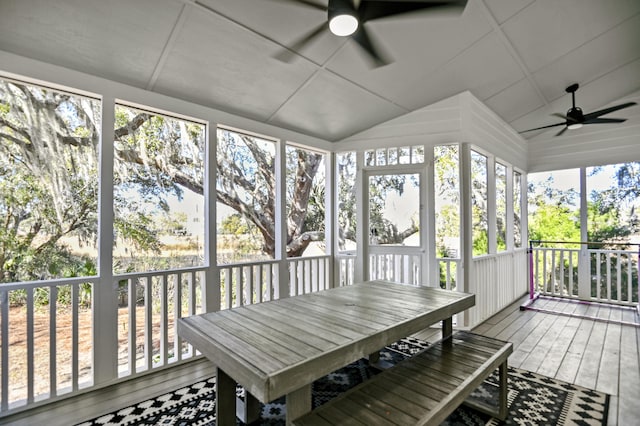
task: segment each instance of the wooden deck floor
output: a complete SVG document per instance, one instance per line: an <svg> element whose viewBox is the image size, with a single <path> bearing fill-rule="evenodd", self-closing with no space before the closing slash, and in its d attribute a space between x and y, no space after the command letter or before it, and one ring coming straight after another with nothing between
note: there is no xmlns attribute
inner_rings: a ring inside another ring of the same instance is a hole
<svg viewBox="0 0 640 426"><path fill-rule="evenodd" d="M523 298L476 327L473 332L514 342L514 352L509 359L510 365L608 393L612 396L609 417L609 425L636 425L640 416L640 405L637 400L640 390L640 328L606 321L623 321L640 323L637 313L632 310L606 306L588 305L565 301L540 299L536 303L536 307L563 312L566 316L532 311L520 311L519 306L527 299ZM158 374L152 375L34 409L5 418L0 418L0 424L27 425L68 426L97 416L213 375L214 370L205 359ZM438 338L439 331L435 328L419 333L417 337L432 341ZM569 315L586 315L603 319L599 321Z"/></svg>
<svg viewBox="0 0 640 426"><path fill-rule="evenodd" d="M509 358L509 365L607 393L611 396L608 424L624 426L640 424L640 405L637 400L640 393L640 327L619 324L625 322L640 324L640 319L636 310L605 305L584 304L563 300L538 299L533 306L537 308L561 312L562 315L538 312L532 310L520 311L519 306L528 299L523 298L478 326L473 331L487 336L509 341L514 344L514 352ZM427 340L433 340L433 332L426 331L416 336ZM585 319L584 316L598 318L599 320Z"/></svg>

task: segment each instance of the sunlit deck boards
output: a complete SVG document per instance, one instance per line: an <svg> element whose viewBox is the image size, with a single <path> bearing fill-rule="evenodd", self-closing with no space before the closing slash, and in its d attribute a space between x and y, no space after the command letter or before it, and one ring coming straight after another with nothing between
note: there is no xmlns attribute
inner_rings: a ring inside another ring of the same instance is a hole
<svg viewBox="0 0 640 426"><path fill-rule="evenodd" d="M519 311L519 306L525 298L497 314L473 330L480 334L513 342L514 352L509 359L510 365L611 394L609 425L626 425L637 424L640 413L637 397L640 392L640 327L532 311ZM639 323L638 313L631 309L593 304L589 305L555 299L551 300L540 299L536 303L541 307L567 313L584 314L604 319Z"/></svg>
<svg viewBox="0 0 640 426"><path fill-rule="evenodd" d="M518 306L525 301L524 297L472 330L477 333L513 342L514 352L509 359L509 365L518 368L528 368L536 372L553 376L558 379L608 392L612 395L609 417L609 425L633 425L640 416L640 407L637 403L637 397L640 392L640 328L624 326L531 311L520 311ZM47 426L67 426L156 395L164 392L157 386L163 386L165 392L180 386L187 373L181 366L177 373L158 373L166 376L162 381L155 375L121 384L112 389L98 391L5 419L0 419L0 423L10 420L9 424L20 425L47 424ZM548 301L555 309L580 310L586 308L605 318L620 315L630 321L634 319L631 311L557 301ZM193 379L213 374L213 368L203 369L202 360L193 364ZM432 341L438 338L439 329L426 329L415 336ZM149 389L153 389L154 395L149 395Z"/></svg>

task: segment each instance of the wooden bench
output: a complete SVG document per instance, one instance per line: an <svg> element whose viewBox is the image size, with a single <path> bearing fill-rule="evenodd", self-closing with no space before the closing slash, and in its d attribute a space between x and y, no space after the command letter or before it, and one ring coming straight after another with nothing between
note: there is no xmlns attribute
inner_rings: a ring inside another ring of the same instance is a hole
<svg viewBox="0 0 640 426"><path fill-rule="evenodd" d="M513 350L513 344L467 332L460 331L447 338L439 341L410 358L404 360L316 409L312 412L292 421L296 425L341 425L358 424L438 425L462 403L504 420L507 414L507 359ZM499 369L499 399L497 408L478 402L466 399L495 369Z"/></svg>

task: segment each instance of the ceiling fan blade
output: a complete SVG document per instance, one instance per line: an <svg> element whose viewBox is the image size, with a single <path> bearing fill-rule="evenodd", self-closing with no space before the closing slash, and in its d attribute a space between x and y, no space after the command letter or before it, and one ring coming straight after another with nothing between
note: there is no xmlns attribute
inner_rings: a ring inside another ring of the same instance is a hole
<svg viewBox="0 0 640 426"><path fill-rule="evenodd" d="M531 131L544 129L558 126L565 125L566 125L566 122L562 122L564 123L558 123L550 125L534 128L522 131L518 132L520 133L523 133Z"/></svg>
<svg viewBox="0 0 640 426"><path fill-rule="evenodd" d="M555 136L558 137L556 136L560 136L566 132L568 128L568 127L565 127L559 131Z"/></svg>
<svg viewBox="0 0 640 426"><path fill-rule="evenodd" d="M584 124L595 124L614 123L621 123L626 121L626 119L606 118L594 118L592 119L584 122Z"/></svg>
<svg viewBox="0 0 640 426"><path fill-rule="evenodd" d="M317 3L311 0L277 0L275 1L290 3L296 3L308 6L312 8L319 9L317 10L327 11L327 7L323 5Z"/></svg>
<svg viewBox="0 0 640 426"><path fill-rule="evenodd" d="M359 44L369 55L377 67L389 64L391 61L380 46L375 46L368 34L366 29L363 25L358 31L350 37Z"/></svg>
<svg viewBox="0 0 640 426"><path fill-rule="evenodd" d="M428 0L418 1L390 1L368 0L362 0L358 9L358 16L361 23L372 20L411 12L426 9L456 12L461 13L467 4L467 0L432 1Z"/></svg>
<svg viewBox="0 0 640 426"><path fill-rule="evenodd" d="M282 49L282 51L275 55L275 58L284 62L290 62L299 50L319 35L326 29L328 29L328 22L324 22L308 32L295 41L292 45L287 48Z"/></svg>
<svg viewBox="0 0 640 426"><path fill-rule="evenodd" d="M600 116L616 111L636 105L635 101L626 103L611 107L600 110L584 115L585 121L589 121Z"/></svg>
<svg viewBox="0 0 640 426"><path fill-rule="evenodd" d="M573 118L563 114L559 113L553 113L552 116L555 116L563 119L567 121L577 122L577 120Z"/></svg>

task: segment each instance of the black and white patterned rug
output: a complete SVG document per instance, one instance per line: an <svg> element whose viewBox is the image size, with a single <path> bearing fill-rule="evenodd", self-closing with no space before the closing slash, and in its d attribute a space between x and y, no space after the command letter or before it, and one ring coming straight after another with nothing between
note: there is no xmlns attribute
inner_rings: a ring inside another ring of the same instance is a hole
<svg viewBox="0 0 640 426"><path fill-rule="evenodd" d="M609 405L609 395L519 369L509 368L509 390L508 394L509 410L508 418L503 422L464 406L459 407L442 425L491 425L606 425ZM210 426L215 425L215 377L110 413L82 423L76 426L108 426L121 425ZM312 387L313 407L319 406L357 384L377 374L378 370L369 366L368 361L361 359L314 382ZM423 349L429 343L408 337L386 347L381 353L381 360L395 363ZM283 398L262 406L260 425L284 425L286 410L285 402ZM497 373L474 392L473 397L487 401L497 401ZM243 390L238 387L238 396L243 397Z"/></svg>

